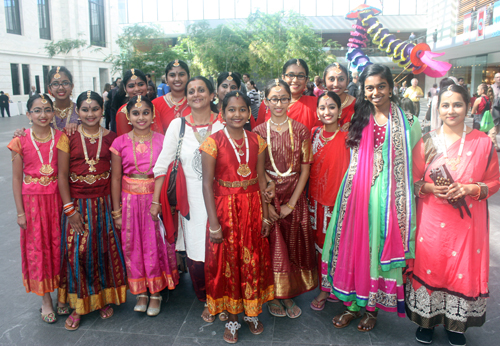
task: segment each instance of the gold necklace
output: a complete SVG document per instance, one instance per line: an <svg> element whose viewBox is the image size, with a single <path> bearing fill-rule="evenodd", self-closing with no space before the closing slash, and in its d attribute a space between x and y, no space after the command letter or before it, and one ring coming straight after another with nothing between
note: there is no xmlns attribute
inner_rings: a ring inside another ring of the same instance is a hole
<svg viewBox="0 0 500 346"><path fill-rule="evenodd" d="M96 143L96 139L98 139L100 135L100 131L99 131L95 134L89 134L85 131L83 127L81 129L81 133L87 138L88 138L91 144L95 144Z"/></svg>
<svg viewBox="0 0 500 346"><path fill-rule="evenodd" d="M290 136L292 153L292 161L289 168L285 173L281 173L277 168L275 164L272 152L271 142L270 127L270 121L267 122L267 142L269 157L272 164L273 169L278 176L281 177L285 177L289 176L291 172L293 167L294 143L293 133L291 119L288 119L289 124L289 128L288 128Z"/></svg>
<svg viewBox="0 0 500 346"><path fill-rule="evenodd" d="M136 136L135 131L133 131L133 138L137 137L140 144L144 143L146 141L150 140L152 137L152 131L151 131L146 135L137 135Z"/></svg>
<svg viewBox="0 0 500 346"><path fill-rule="evenodd" d="M230 139L236 148L238 148L238 154L241 156L245 155L244 154L242 150L242 148L245 143L245 140L244 142L243 140L241 145L237 144L237 143L233 138L229 136Z"/></svg>
<svg viewBox="0 0 500 346"><path fill-rule="evenodd" d="M53 157L53 148L55 143L55 139L54 130L50 128L50 134L49 136L52 141L50 146L49 153L49 160L48 164L44 164L44 161L38 146L36 144L35 139L35 135L33 129L30 129L31 140L34 147L37 152L39 159L41 163L41 167L39 171L42 175L48 176L55 172L51 164Z"/></svg>
<svg viewBox="0 0 500 346"><path fill-rule="evenodd" d="M205 136L202 137L199 133L197 129L197 126L191 113L186 117L187 124L191 125L191 126L196 139L201 144L204 142L207 137L211 135L212 131L212 125L215 121L217 118L217 116L214 117L215 113L211 113L211 115L210 120L208 124L204 124L198 125L199 126L209 125L208 126L207 131Z"/></svg>
<svg viewBox="0 0 500 346"><path fill-rule="evenodd" d="M346 94L346 97L344 101L341 105L341 110L345 107L349 100L349 94Z"/></svg>
<svg viewBox="0 0 500 346"><path fill-rule="evenodd" d="M78 129L80 133L81 140L85 158L85 162L89 165L89 172L95 172L96 170L95 165L98 164L100 158L100 154L102 145L103 129L102 127L99 127L99 137L98 135L99 142L97 151L96 158L91 160L89 159L86 145L85 140L86 136L83 133L83 126L80 125ZM92 141L91 144L93 144Z"/></svg>
<svg viewBox="0 0 500 346"><path fill-rule="evenodd" d="M153 152L152 137L152 133L149 134L151 134L150 141L150 157L149 166L147 170L145 171L140 171L137 162L136 151L135 138L135 134L134 130L132 134L133 148L133 154L135 167L138 173L141 174L147 174L150 170L152 168L153 162ZM139 145L143 144L144 142L145 141L141 141ZM142 136L145 137L147 136Z"/></svg>
<svg viewBox="0 0 500 346"><path fill-rule="evenodd" d="M74 105L73 101L70 101L70 106L62 110L58 108L54 105L53 107L56 112L56 116L53 119L53 123L54 127L58 130L63 130L69 123L71 117L70 114L72 114L72 110L74 109ZM58 117L61 119L65 119L66 117L66 122L64 127L60 128L57 125L56 117Z"/></svg>
<svg viewBox="0 0 500 346"><path fill-rule="evenodd" d="M281 123L275 123L271 118L270 120L273 125L277 126L277 129L275 129L279 132L281 132L281 126L285 124L288 120L289 119L287 115L286 120Z"/></svg>
<svg viewBox="0 0 500 346"><path fill-rule="evenodd" d="M52 136L52 132L49 132L48 136L42 139L36 136L35 132L33 130L31 133L34 140L39 143L45 143L51 140Z"/></svg>
<svg viewBox="0 0 500 346"><path fill-rule="evenodd" d="M324 125L320 133L320 137L325 143L325 144L330 141L333 140L339 131L339 129L336 130L334 134L330 137L324 137L323 134L325 131L325 127Z"/></svg>
<svg viewBox="0 0 500 346"><path fill-rule="evenodd" d="M180 106L184 103L186 98L185 96L177 102L174 101L170 92L166 96L167 100L173 105L169 107L175 106L175 107L174 111L177 112ZM171 96L168 96L169 95Z"/></svg>
<svg viewBox="0 0 500 346"><path fill-rule="evenodd" d="M294 101L292 100L289 105L287 109L288 110L298 101L299 101L302 96L301 94L298 99Z"/></svg>

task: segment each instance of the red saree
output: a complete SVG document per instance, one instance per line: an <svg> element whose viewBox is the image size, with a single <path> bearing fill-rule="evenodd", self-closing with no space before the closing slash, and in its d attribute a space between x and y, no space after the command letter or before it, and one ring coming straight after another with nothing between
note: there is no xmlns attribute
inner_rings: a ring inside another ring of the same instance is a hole
<svg viewBox="0 0 500 346"><path fill-rule="evenodd" d="M347 123L349 122L350 123L354 114L354 107L356 100L355 100L350 104L343 108L340 116L338 120L339 126L341 127Z"/></svg>
<svg viewBox="0 0 500 346"><path fill-rule="evenodd" d="M262 311L262 305L266 302L274 299L274 290L272 272L268 269L271 264L268 238L261 237L262 223L262 217L261 196L258 181L246 188L240 187L224 187L218 181L230 182L249 181L257 179L257 157L266 147L266 143L255 133L247 132L249 147L249 166L252 173L247 177L241 177L236 172L239 166L238 162L235 158L235 153L223 130L219 131L207 139L200 147L200 151L205 152L216 159L215 178L213 187L218 219L221 225L224 239L221 244L212 243L208 240L209 234L207 229L205 272L207 296L207 304L211 314L215 315L225 310L232 314L237 314L243 312L248 316L258 316Z"/></svg>
<svg viewBox="0 0 500 346"><path fill-rule="evenodd" d="M152 100L153 105L155 106L157 119L161 122L163 132L161 133L165 134L170 124L173 119L182 117L187 115L191 113L191 108L187 104L187 100L185 97L183 102L178 105L175 105L170 102L166 95Z"/></svg>

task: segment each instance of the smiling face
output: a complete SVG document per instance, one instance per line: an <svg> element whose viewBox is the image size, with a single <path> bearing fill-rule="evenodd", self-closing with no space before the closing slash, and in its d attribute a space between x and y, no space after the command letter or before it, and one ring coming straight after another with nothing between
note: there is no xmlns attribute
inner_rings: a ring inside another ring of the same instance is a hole
<svg viewBox="0 0 500 346"><path fill-rule="evenodd" d="M138 130L142 130L149 129L151 124L153 120L153 113L151 109L145 102L141 102L142 107L138 107L134 106L130 109L129 116L130 121L134 129Z"/></svg>
<svg viewBox="0 0 500 346"><path fill-rule="evenodd" d="M228 128L235 128L233 129L243 128L243 127L249 119L251 114L249 109L245 101L242 97L231 97L228 101L228 103L222 116L225 121Z"/></svg>
<svg viewBox="0 0 500 346"><path fill-rule="evenodd" d="M73 89L73 85L66 74L63 72L59 72L60 78L58 79L52 78L49 85L49 89L52 95L57 100L64 100L69 98L71 94Z"/></svg>
<svg viewBox="0 0 500 346"><path fill-rule="evenodd" d="M196 109L202 109L207 107L210 107L210 103L214 97L214 94L209 92L209 90L203 80L193 80L188 84L187 89L187 100L190 107Z"/></svg>
<svg viewBox="0 0 500 346"><path fill-rule="evenodd" d="M172 91L181 93L180 92L184 93L185 87L189 77L188 73L180 66L175 66L167 72L166 79L167 84L171 89Z"/></svg>
<svg viewBox="0 0 500 346"><path fill-rule="evenodd" d="M43 103L41 98L34 100L31 109L28 113L27 111L27 116L33 123L33 125L41 127L49 126L54 116L53 108L45 99L46 103Z"/></svg>
<svg viewBox="0 0 500 346"><path fill-rule="evenodd" d="M336 67L332 67L327 71L325 84L328 91L332 91L339 95L345 92L348 84L348 77L341 69Z"/></svg>
<svg viewBox="0 0 500 346"><path fill-rule="evenodd" d="M264 100L265 105L268 107L272 115L276 117L281 117L286 116L287 108L289 104L290 96L282 86L277 87L273 87L270 91L268 96ZM284 99L287 102L283 102Z"/></svg>
<svg viewBox="0 0 500 346"><path fill-rule="evenodd" d="M364 85L364 89L365 95L367 100L373 104L375 108L382 108L390 103L390 94L391 92L388 81L380 75L374 75L366 78Z"/></svg>
<svg viewBox="0 0 500 346"><path fill-rule="evenodd" d="M132 97L140 95L142 96L146 96L147 94L147 90L148 86L146 82L139 78L135 80L130 79L126 82L125 87L125 89L129 97L130 98L134 98Z"/></svg>
<svg viewBox="0 0 500 346"><path fill-rule="evenodd" d="M85 99L78 110L78 114L82 124L89 128L99 126L101 118L102 118L103 110L99 104L96 100L91 100L90 105Z"/></svg>
<svg viewBox="0 0 500 346"><path fill-rule="evenodd" d="M226 79L218 86L217 90L218 98L223 101L227 93L238 90L237 83L233 80L230 81Z"/></svg>
<svg viewBox="0 0 500 346"><path fill-rule="evenodd" d="M307 83L307 77L306 72L304 67L296 65L297 64L293 64L287 67L285 75L282 76L282 79L288 84L293 95L301 95L306 87Z"/></svg>
<svg viewBox="0 0 500 346"><path fill-rule="evenodd" d="M328 125L332 124L337 122L340 110L337 104L333 99L329 97L325 98L326 97L320 97L319 104L317 109L317 113L320 120L323 124Z"/></svg>
<svg viewBox="0 0 500 346"><path fill-rule="evenodd" d="M454 127L458 125L462 126L467 112L467 106L462 97L461 93L451 92L446 92L441 95L441 101L439 105L439 116L443 123L450 127Z"/></svg>

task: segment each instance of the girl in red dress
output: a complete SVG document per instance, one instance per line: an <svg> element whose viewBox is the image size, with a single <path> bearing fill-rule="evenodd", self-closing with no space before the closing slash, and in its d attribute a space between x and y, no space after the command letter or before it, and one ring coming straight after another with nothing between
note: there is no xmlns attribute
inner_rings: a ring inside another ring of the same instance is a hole
<svg viewBox="0 0 500 346"><path fill-rule="evenodd" d="M310 306L312 310L323 310L327 301L338 301L334 295L330 295L331 287L327 279L327 268L322 268L321 256L326 233L331 217L339 188L350 161L350 152L345 143L348 132L342 132L338 122L339 116L342 111L340 99L336 93L329 91L318 98L317 114L323 125L312 129L312 148L315 162L311 165L311 171L309 181L309 212L311 223L311 227L314 233L315 244L318 260L319 281L321 292L312 302Z"/></svg>
<svg viewBox="0 0 500 346"><path fill-rule="evenodd" d="M250 101L247 96L234 91L227 94L223 102L222 112L226 125L225 129L212 135L201 145L203 173L203 193L209 220L207 236L211 240L206 242L206 258L205 269L207 293L207 302L210 314L215 315L224 311L228 311L229 317L223 339L230 344L238 341L238 330L241 326L238 322L238 313L245 312L244 320L248 325L252 334L262 334L264 327L257 317L262 311L262 304L274 298L274 290L272 272L268 270L271 264L268 238L271 222L268 218L268 211L265 197L266 181L264 168L266 143L259 135L244 130L243 127L250 116Z"/></svg>
<svg viewBox="0 0 500 346"><path fill-rule="evenodd" d="M50 293L59 287L60 277L60 220L62 205L57 186L57 150L55 146L63 137L67 140L66 135L59 131L52 129L50 125L54 117L53 103L46 94L36 94L28 100L26 114L32 124L31 129L24 131L26 135L16 137L9 143L8 147L12 152L13 180L13 190L17 213L17 222L21 228L21 249L23 282L27 292L32 292L43 297L41 313L42 320L47 323L53 323L57 321L53 308ZM57 310L59 314L67 313L61 303Z"/></svg>
<svg viewBox="0 0 500 346"><path fill-rule="evenodd" d="M336 62L327 66L324 71L323 77L327 90L336 93L340 98L342 111L338 119L338 123L343 131L347 132L349 128L352 117L354 113L354 107L356 98L348 94L349 74L348 70L342 65Z"/></svg>
<svg viewBox="0 0 500 346"><path fill-rule="evenodd" d="M126 106L129 100L134 97L140 95L143 97L147 97L148 85L147 79L144 73L137 69L130 69L125 73L119 90L113 101L113 107L118 110L116 114L116 130L117 136L120 136L131 131L132 131L132 125L127 118L127 110ZM160 133L164 133L161 121L158 121L151 124L151 130ZM157 113L156 116L159 118Z"/></svg>

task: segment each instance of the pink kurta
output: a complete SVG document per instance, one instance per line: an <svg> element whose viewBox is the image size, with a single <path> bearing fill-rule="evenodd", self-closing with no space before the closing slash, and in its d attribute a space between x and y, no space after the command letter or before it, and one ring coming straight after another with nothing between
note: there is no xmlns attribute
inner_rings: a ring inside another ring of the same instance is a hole
<svg viewBox="0 0 500 346"><path fill-rule="evenodd" d="M500 186L498 157L489 137L474 129L466 138L460 164L455 172L446 164L455 182L466 184L484 183L479 201L471 196L465 196L465 201L471 213L471 218L465 212L462 220L458 209L454 209L446 200L438 198L431 194L421 195L417 203L417 227L415 251L415 260L410 261L409 272L409 283L407 287L407 313L413 321L426 328L431 328L435 325L444 323L447 329L463 333L467 327L481 325L484 321L484 316L486 305L484 300L489 294L488 284L489 276L489 226L487 198L497 192ZM441 141L434 131L422 138L413 150L413 175L416 182L415 194L418 194L418 183L422 180L432 184L429 174L431 170L446 163L439 146ZM448 156L455 159L458 155L461 140L457 140L448 150ZM437 149L435 160L430 163L429 154Z"/></svg>
<svg viewBox="0 0 500 346"><path fill-rule="evenodd" d="M60 248L61 230L60 225L62 205L58 189L57 177L58 173L57 160L57 145L60 140L69 140L62 132L55 130L55 140L53 148L53 157L50 164L54 171L50 176L44 176L39 172L42 165L31 139L30 130L25 130L26 136L15 137L9 144L8 148L22 156L24 178L22 188L23 202L27 223L27 229L20 229L21 237L20 241L21 247L23 282L27 292L33 292L40 296L48 292L52 292L59 287L60 277ZM45 164L49 164L49 156L51 140L45 143L36 142Z"/></svg>
<svg viewBox="0 0 500 346"><path fill-rule="evenodd" d="M115 139L110 149L113 154L121 157L123 174L122 181L122 224L121 237L130 290L134 294L144 293L149 289L150 293L159 292L165 288L174 289L178 282L179 276L176 265L175 250L175 244L169 244L160 231L159 223L152 220L150 213L151 204L155 185L152 170L162 149L164 136L153 131L153 139L142 144L136 141L136 154L134 159L133 142L129 135L125 134ZM150 175L150 178L137 179L140 177L127 175ZM151 164L151 144L153 152Z"/></svg>

